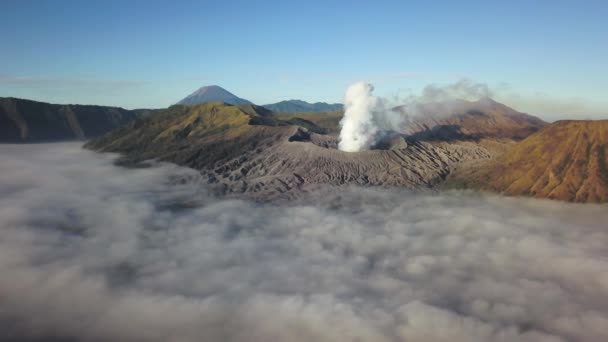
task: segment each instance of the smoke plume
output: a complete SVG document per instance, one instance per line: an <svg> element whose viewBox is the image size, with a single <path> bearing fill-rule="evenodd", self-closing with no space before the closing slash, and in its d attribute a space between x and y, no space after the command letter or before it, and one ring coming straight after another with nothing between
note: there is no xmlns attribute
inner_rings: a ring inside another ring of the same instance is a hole
<svg viewBox="0 0 608 342"><path fill-rule="evenodd" d="M458 99L472 101L476 101L482 98L492 97L494 93L487 84L475 82L469 79L461 79L453 83L444 85L431 84L424 87L420 95L410 95L405 103L427 103L448 101Z"/></svg>
<svg viewBox="0 0 608 342"><path fill-rule="evenodd" d="M462 100L475 101L492 96L493 93L487 85L466 79L462 79L450 84L440 85L433 84L425 86L420 94L411 94L389 98L383 98L372 95L374 89L373 85L362 82L353 83L346 91L344 102L345 113L341 123L339 149L348 152L356 152L369 149L375 145L388 130L403 133L407 132L407 125L413 121L439 117L452 114L453 100Z"/></svg>
<svg viewBox="0 0 608 342"><path fill-rule="evenodd" d="M468 193L418 194L400 190L351 188L338 193L322 189L295 203L263 205L241 200L218 199L208 195L196 171L166 164L151 164L147 169L125 169L113 166L114 156L94 154L73 144L0 146L0 341L375 341L380 342L467 341L594 342L608 340L608 212L606 206L569 204L529 199L514 199Z"/></svg>
<svg viewBox="0 0 608 342"><path fill-rule="evenodd" d="M380 99L372 95L374 88L372 85L364 82L358 82L348 87L346 92L344 102L345 114L340 124L341 126L339 146L340 150L348 152L356 152L361 150L368 149L373 142L373 138L378 131L378 127L375 121L375 116L382 111Z"/></svg>

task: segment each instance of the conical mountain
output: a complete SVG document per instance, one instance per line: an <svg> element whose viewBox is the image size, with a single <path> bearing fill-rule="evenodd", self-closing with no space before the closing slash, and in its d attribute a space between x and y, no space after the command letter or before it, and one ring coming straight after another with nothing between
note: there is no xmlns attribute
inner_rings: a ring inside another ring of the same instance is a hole
<svg viewBox="0 0 608 342"><path fill-rule="evenodd" d="M209 86L205 86L200 88L177 103L178 104L190 105L202 103L213 102L222 102L234 105L248 104L252 104L251 102L245 99L240 98L223 88L217 85L211 85Z"/></svg>

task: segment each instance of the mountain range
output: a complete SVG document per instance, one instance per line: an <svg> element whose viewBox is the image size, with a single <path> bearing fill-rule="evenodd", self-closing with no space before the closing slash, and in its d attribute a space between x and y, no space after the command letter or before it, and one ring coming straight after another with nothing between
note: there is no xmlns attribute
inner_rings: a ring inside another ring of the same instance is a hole
<svg viewBox="0 0 608 342"><path fill-rule="evenodd" d="M212 102L222 102L233 105L252 104L252 102L237 96L225 89L217 85L211 85L202 87L178 102L176 104L191 105ZM330 104L322 102L310 103L300 100L291 100L281 101L276 103L263 105L266 109L276 112L292 113L309 112L329 112L342 110L343 106L340 104Z"/></svg>
<svg viewBox="0 0 608 342"><path fill-rule="evenodd" d="M73 105L53 104L30 100L8 97L0 99L0 143L13 143L76 140L82 140L100 136L137 118L157 110L145 109L128 110L118 107L87 105ZM188 105L212 102L223 102L229 104L251 104L250 101L240 98L221 87L216 85L202 87L179 102ZM268 110L276 110L280 107L284 112L294 112L302 110L313 112L341 107L341 105L320 103L310 104L306 102L297 100L291 100L268 105Z"/></svg>
<svg viewBox="0 0 608 342"><path fill-rule="evenodd" d="M137 110L127 110L123 108L87 105L61 105L14 98L0 98L0 142L31 142L84 139L100 136L138 117L151 113L152 110L141 109Z"/></svg>
<svg viewBox="0 0 608 342"><path fill-rule="evenodd" d="M260 200L270 200L296 197L306 191L322 184L331 186L352 185L386 185L429 188L438 183L448 174L452 164L467 160L491 158L491 151L472 143L454 144L439 142L410 141L404 149L391 149L350 153L337 150L337 135L323 133L323 128L310 121L301 118L290 122L279 118L265 108L252 105L235 106L217 102L191 106L173 106L161 113L157 113L127 125L87 144L87 148L105 152L118 152L123 154L122 164L136 164L152 158L198 169L215 190L225 195L244 195Z"/></svg>
<svg viewBox="0 0 608 342"><path fill-rule="evenodd" d="M381 138L372 150L354 153L337 150L339 127L344 112L287 112L284 108L278 112L249 103L235 105L221 101L184 105L180 104L158 110L131 110L115 107L73 105L58 105L12 98L0 98L0 142L31 142L95 138L84 146L97 151L122 153L121 164L138 165L152 159L174 163L199 170L212 189L225 196L244 196L260 200L292 199L319 186L395 186L419 189L452 188L498 192L506 195L535 197L580 202L608 202L608 121L561 121L549 124L538 118L512 109L489 98L472 101L457 100L394 108L405 120L396 130L381 132ZM205 91L199 93L202 97L226 93L207 86Z"/></svg>
<svg viewBox="0 0 608 342"><path fill-rule="evenodd" d="M372 150L355 153L344 152L337 149L338 138L337 131L342 112L322 113L278 114L256 105L233 105L217 102L188 106L178 105L138 120L89 143L85 147L99 151L123 153L121 163L135 165L150 159L162 160L197 169L216 192L230 196L245 196L260 200L291 199L320 185L329 186L357 185L366 186L396 186L420 189L430 189L456 183L461 187L500 191L498 187L481 186L458 179L455 175L466 175L465 180L478 179L461 171L472 165L483 165L473 170L481 172L521 146L536 143L533 137L552 126L533 116L518 112L489 98L473 102L459 101L448 104L434 104L418 110L417 115L410 115L400 132L386 133L387 138ZM510 169L501 165L496 172L509 173ZM433 116L428 116L430 109L435 111ZM596 201L591 196L583 200ZM565 197L554 197L558 199L573 200Z"/></svg>
<svg viewBox="0 0 608 342"><path fill-rule="evenodd" d="M299 100L290 100L278 102L273 104L267 104L262 106L266 108L275 112L282 113L292 113L315 112L332 112L339 111L343 110L343 105L338 103L330 104L323 102L310 103L305 101Z"/></svg>

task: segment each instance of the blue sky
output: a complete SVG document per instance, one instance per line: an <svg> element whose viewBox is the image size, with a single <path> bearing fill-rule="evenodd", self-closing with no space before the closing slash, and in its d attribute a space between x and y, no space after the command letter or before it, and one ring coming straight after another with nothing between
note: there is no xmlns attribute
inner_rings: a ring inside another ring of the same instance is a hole
<svg viewBox="0 0 608 342"><path fill-rule="evenodd" d="M260 104L295 98L311 101L340 101L346 87L357 79L375 83L378 95L391 96L419 90L427 84L443 84L466 78L502 89L496 98L518 109L549 117L608 117L608 1L241 1L53 1L3 0L0 15L0 96L14 96L58 103L80 103L123 106L127 108L166 107L203 85L218 84L238 95Z"/></svg>

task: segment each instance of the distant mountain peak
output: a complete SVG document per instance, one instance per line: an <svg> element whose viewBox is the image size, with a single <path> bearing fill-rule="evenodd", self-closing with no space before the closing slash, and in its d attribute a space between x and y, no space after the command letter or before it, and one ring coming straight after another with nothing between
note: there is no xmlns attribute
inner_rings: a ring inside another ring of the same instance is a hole
<svg viewBox="0 0 608 342"><path fill-rule="evenodd" d="M208 92L220 91L223 92L229 92L220 86L216 85L210 85L208 86L203 86L196 90L193 94L200 94L198 95L204 94Z"/></svg>
<svg viewBox="0 0 608 342"><path fill-rule="evenodd" d="M239 97L218 85L211 85L207 86L204 86L198 89L177 103L178 104L189 105L210 102L223 102L234 105L251 104L251 102L245 99Z"/></svg>
<svg viewBox="0 0 608 342"><path fill-rule="evenodd" d="M301 100L297 99L292 99L290 100L286 100L271 104L264 105L262 106L266 108L275 112L291 113L310 112L330 112L339 111L343 109L343 105L337 103L331 104L323 102L319 102L311 103Z"/></svg>

